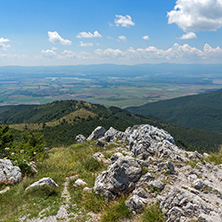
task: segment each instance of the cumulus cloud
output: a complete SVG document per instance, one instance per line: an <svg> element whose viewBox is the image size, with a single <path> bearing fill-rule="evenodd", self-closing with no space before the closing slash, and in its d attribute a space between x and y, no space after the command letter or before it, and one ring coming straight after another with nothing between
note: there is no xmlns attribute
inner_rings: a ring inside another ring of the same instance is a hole
<svg viewBox="0 0 222 222"><path fill-rule="evenodd" d="M75 37L78 38L99 38L103 36L97 31L94 31L93 35L91 32L81 32Z"/></svg>
<svg viewBox="0 0 222 222"><path fill-rule="evenodd" d="M76 53L72 52L74 51L68 50L64 50L62 54L63 57L68 58L75 58L76 57Z"/></svg>
<svg viewBox="0 0 222 222"><path fill-rule="evenodd" d="M135 24L132 20L131 16L127 15L125 16L119 15L115 15L116 17L115 21L114 21L117 27L118 26L127 27L134 26Z"/></svg>
<svg viewBox="0 0 222 222"><path fill-rule="evenodd" d="M142 37L142 39L147 40L149 40L150 39L148 35L146 35Z"/></svg>
<svg viewBox="0 0 222 222"><path fill-rule="evenodd" d="M107 49L99 49L95 50L95 54L102 57L119 57L124 56L124 52L123 52L119 49L113 49L109 48Z"/></svg>
<svg viewBox="0 0 222 222"><path fill-rule="evenodd" d="M205 44L204 47L204 52L207 57L214 57L219 58L217 57L222 57L222 48L219 47L219 46L215 48L212 48L209 44Z"/></svg>
<svg viewBox="0 0 222 222"><path fill-rule="evenodd" d="M126 36L119 36L118 39L120 41L126 41L127 37L126 39Z"/></svg>
<svg viewBox="0 0 222 222"><path fill-rule="evenodd" d="M55 43L59 43L63 45L70 45L73 43L69 40L64 39L57 33L59 32L54 31L56 32L51 32L49 31L48 33L49 41L55 44Z"/></svg>
<svg viewBox="0 0 222 222"><path fill-rule="evenodd" d="M46 57L52 58L57 56L57 53L56 52L57 48L53 47L52 49L43 50L42 49L41 54Z"/></svg>
<svg viewBox="0 0 222 222"><path fill-rule="evenodd" d="M88 42L85 43L81 41L80 44L81 47L88 47L93 46L93 43L90 42L86 43Z"/></svg>
<svg viewBox="0 0 222 222"><path fill-rule="evenodd" d="M222 27L222 0L177 0L176 4L174 8L174 9L167 13L168 19L168 23L170 24L174 23L178 25L181 29L187 32L192 31L194 32L203 30L214 31Z"/></svg>
<svg viewBox="0 0 222 222"><path fill-rule="evenodd" d="M7 43L11 40L3 38L1 36L0 41L0 48L4 49L4 50L10 47L11 46Z"/></svg>
<svg viewBox="0 0 222 222"><path fill-rule="evenodd" d="M191 32L184 34L179 38L184 40L185 39L193 39L197 38L195 33Z"/></svg>

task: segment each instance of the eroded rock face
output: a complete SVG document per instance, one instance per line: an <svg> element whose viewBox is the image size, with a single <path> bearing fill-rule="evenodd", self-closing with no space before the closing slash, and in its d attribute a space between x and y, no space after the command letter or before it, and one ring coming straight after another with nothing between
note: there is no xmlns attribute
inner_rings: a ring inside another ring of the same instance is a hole
<svg viewBox="0 0 222 222"><path fill-rule="evenodd" d="M111 128L106 132L102 139L110 143L117 141L130 151L127 155L120 149L111 158L112 163L107 170L103 172L97 177L95 182L94 191L98 192L107 199L111 200L123 194L131 194L125 203L127 208L134 213L140 213L146 204L152 203L158 200L161 208L163 212L168 218L167 222L188 222L193 221L216 222L222 222L222 165L215 166L206 162L201 154L197 152L186 152L176 146L174 140L171 135L164 131L146 124L127 128L125 132L121 132ZM197 161L197 163L193 168L187 163L190 161Z"/></svg>
<svg viewBox="0 0 222 222"><path fill-rule="evenodd" d="M104 127L100 126L98 126L90 135L87 139L88 140L95 140L103 137L106 131Z"/></svg>
<svg viewBox="0 0 222 222"><path fill-rule="evenodd" d="M39 180L40 181L35 182L29 186L25 189L26 191L30 189L31 188L36 187L47 186L51 186L58 187L57 183L52 179L48 177L46 177Z"/></svg>
<svg viewBox="0 0 222 222"><path fill-rule="evenodd" d="M139 180L142 174L142 169L136 160L132 157L126 156L122 156L124 157L121 157L111 165L108 167L107 171L102 172L96 179L94 189L94 191L99 193L105 197L106 199L111 200L118 196L122 194L127 194L132 191L135 187L135 183Z"/></svg>
<svg viewBox="0 0 222 222"><path fill-rule="evenodd" d="M75 140L76 142L81 144L82 143L86 142L86 138L81 134L80 134L76 136Z"/></svg>
<svg viewBox="0 0 222 222"><path fill-rule="evenodd" d="M21 182L22 178L22 176L20 168L16 166L13 166L12 162L10 160L6 159L0 159L0 183L9 184L15 184Z"/></svg>

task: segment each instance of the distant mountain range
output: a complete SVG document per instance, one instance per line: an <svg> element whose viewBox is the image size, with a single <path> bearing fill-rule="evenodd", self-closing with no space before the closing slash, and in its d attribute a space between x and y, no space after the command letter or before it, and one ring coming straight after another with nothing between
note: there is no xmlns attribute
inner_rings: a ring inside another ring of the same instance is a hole
<svg viewBox="0 0 222 222"><path fill-rule="evenodd" d="M211 131L222 132L222 90L219 91L203 94L194 95L190 96L186 96L173 99L165 100L146 104L142 106L134 107L130 107L126 109L131 112L144 115L152 115L160 118L170 123L176 124L185 127L189 127Z"/></svg>
<svg viewBox="0 0 222 222"><path fill-rule="evenodd" d="M87 103L87 102L72 100L67 100L65 101L57 101L43 105L28 105L6 106L0 106L0 121L5 124L9 124L12 129L16 130L18 133L25 130L33 130L44 134L48 146L54 146L69 145L74 143L76 135L81 134L87 136L99 125L109 129L111 126L119 130L125 130L128 126L132 126L136 124L143 124L147 123L166 130L174 137L178 146L191 150L197 150L202 152L207 151L216 151L221 143L222 145L222 133L210 132L202 130L186 128L171 124L168 123L155 117L133 114L126 110L115 107L111 107L107 108L101 105Z"/></svg>

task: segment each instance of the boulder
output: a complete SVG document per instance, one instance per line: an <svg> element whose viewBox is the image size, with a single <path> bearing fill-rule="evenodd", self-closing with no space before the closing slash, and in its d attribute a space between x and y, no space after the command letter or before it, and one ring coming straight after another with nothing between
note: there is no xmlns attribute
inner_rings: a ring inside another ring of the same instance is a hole
<svg viewBox="0 0 222 222"><path fill-rule="evenodd" d="M51 186L58 187L57 183L52 179L48 177L46 177L39 180L40 181L35 182L29 186L25 189L26 191L30 189L31 188L36 187L47 186Z"/></svg>
<svg viewBox="0 0 222 222"><path fill-rule="evenodd" d="M86 138L81 134L80 134L76 136L75 140L76 142L81 144L82 143L86 142Z"/></svg>
<svg viewBox="0 0 222 222"><path fill-rule="evenodd" d="M118 196L122 194L127 194L131 192L134 188L135 187L135 183L139 180L142 175L142 168L134 158L128 156L125 156L121 157L111 165L108 167L107 171L102 172L95 180L94 191L101 194L103 196L108 200L111 200Z"/></svg>
<svg viewBox="0 0 222 222"><path fill-rule="evenodd" d="M97 146L104 147L105 145L104 141L102 140L104 139L98 139L97 143L96 144Z"/></svg>
<svg viewBox="0 0 222 222"><path fill-rule="evenodd" d="M107 142L114 141L119 139L123 139L125 135L123 132L117 130L112 127L110 127L109 130L107 130L104 136L105 141Z"/></svg>
<svg viewBox="0 0 222 222"><path fill-rule="evenodd" d="M104 127L100 126L98 126L90 135L87 139L88 140L95 140L103 137L106 131Z"/></svg>
<svg viewBox="0 0 222 222"><path fill-rule="evenodd" d="M1 183L8 184L15 184L21 182L22 178L22 176L20 168L17 166L13 166L12 162L10 160L6 159L0 159L0 185Z"/></svg>

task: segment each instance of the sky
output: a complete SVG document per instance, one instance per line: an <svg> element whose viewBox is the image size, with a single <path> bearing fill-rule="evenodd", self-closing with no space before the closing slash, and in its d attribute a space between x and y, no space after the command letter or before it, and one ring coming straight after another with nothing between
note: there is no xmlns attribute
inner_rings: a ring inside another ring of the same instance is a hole
<svg viewBox="0 0 222 222"><path fill-rule="evenodd" d="M88 64L101 64L105 63L124 64L131 65L145 63L203 63L222 64L222 0L102 0L0 0L0 66L16 65L27 66L69 65Z"/></svg>

